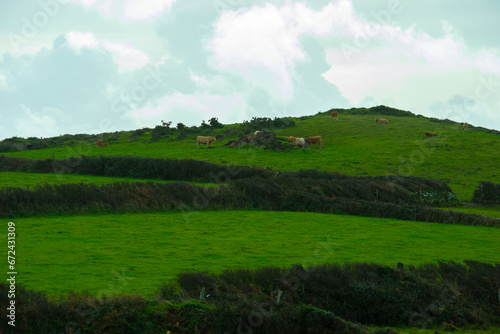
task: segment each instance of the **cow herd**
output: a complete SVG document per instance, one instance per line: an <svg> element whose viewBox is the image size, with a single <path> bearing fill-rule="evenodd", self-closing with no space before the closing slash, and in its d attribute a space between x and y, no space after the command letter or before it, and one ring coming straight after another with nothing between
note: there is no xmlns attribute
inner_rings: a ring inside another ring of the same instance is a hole
<svg viewBox="0 0 500 334"><path fill-rule="evenodd" d="M284 136L289 142L300 148L310 148L314 144L319 144L319 148L322 149L322 136L306 137L302 137ZM200 144L206 144L206 148L209 148L211 143L216 142L216 137L212 136L197 136L197 147L200 148ZM108 146L108 142L104 142L100 139L96 139L95 144L96 147L104 147ZM385 124L389 123L387 119L375 118L375 123ZM331 117L337 121L339 117L339 112L331 112ZM427 137L434 137L439 136L435 133L424 132ZM468 124L466 121L462 126L463 131L468 131ZM253 135L258 135L261 131L256 131Z"/></svg>
<svg viewBox="0 0 500 334"><path fill-rule="evenodd" d="M289 142L300 148L310 148L314 144L319 144L319 148L322 148L322 136L308 137L304 137L284 136ZM212 142L216 141L216 137L209 137L197 136L197 147L200 148L200 144L206 144L208 149ZM380 118L375 118L375 122L381 124L387 124L390 122L386 119ZM338 120L339 116L339 112L335 111L331 113L332 119ZM424 132L427 137L434 137L439 136L435 133ZM466 121L462 126L462 131L467 131L468 127L468 123ZM258 135L261 131L256 131L253 135Z"/></svg>

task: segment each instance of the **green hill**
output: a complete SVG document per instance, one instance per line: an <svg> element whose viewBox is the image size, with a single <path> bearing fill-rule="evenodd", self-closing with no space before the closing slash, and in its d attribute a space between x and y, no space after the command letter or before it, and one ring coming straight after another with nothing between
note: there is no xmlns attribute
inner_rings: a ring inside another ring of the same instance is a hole
<svg viewBox="0 0 500 334"><path fill-rule="evenodd" d="M279 171L309 169L337 172L353 176L399 175L424 177L446 182L461 200L470 200L480 181L498 182L500 178L500 137L497 131L470 126L468 131L461 131L461 124L446 120L439 120L414 115L409 112L381 106L368 109L361 108L348 110L336 109L341 114L338 121L331 119L329 111L297 118L287 118L286 122L262 118L243 123L212 127L207 125L180 130L158 126L154 129L144 129L96 135L70 135L33 142L35 148L53 143L51 147L27 151L3 153L7 155L33 158L49 158L64 159L80 155L131 156L201 160L219 164L258 166ZM323 148L288 152L278 152L259 149L231 149L223 147L225 143L257 130L270 130L281 136L292 136L301 137L321 135L323 139ZM214 149L197 149L195 137L199 134L216 136L218 140L211 145ZM96 137L109 142L109 147L94 147ZM389 124L380 124L373 121L376 117L388 119ZM425 132L438 133L437 137L426 138Z"/></svg>

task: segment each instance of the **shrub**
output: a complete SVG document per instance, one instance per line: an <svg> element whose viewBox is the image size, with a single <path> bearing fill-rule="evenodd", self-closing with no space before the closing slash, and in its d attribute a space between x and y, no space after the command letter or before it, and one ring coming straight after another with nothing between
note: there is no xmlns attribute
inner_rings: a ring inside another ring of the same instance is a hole
<svg viewBox="0 0 500 334"><path fill-rule="evenodd" d="M210 126L215 129L219 128L223 128L224 126L224 125L220 123L216 117L212 117L209 121Z"/></svg>
<svg viewBox="0 0 500 334"><path fill-rule="evenodd" d="M474 192L472 202L483 204L500 204L500 184L495 184L491 182L481 181L478 188Z"/></svg>

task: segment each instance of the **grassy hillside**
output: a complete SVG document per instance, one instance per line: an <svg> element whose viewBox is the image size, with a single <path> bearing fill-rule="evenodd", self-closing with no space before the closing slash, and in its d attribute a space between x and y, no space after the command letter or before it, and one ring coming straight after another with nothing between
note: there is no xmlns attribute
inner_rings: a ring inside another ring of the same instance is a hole
<svg viewBox="0 0 500 334"><path fill-rule="evenodd" d="M46 173L48 174L17 172L1 172L0 177L0 188L9 187L16 187L32 189L39 185L50 184L93 184L97 185L108 184L118 182L168 182L170 181L161 180L143 179L123 177L111 177L87 175L64 174ZM204 186L215 186L218 184L212 183L207 183L193 182L193 184Z"/></svg>
<svg viewBox="0 0 500 334"><path fill-rule="evenodd" d="M160 213L23 218L16 219L17 243L19 282L31 288L58 295L72 290L88 290L92 295L101 294L138 293L145 296L153 293L164 282L183 272L197 271L218 273L229 268L254 268L273 265L285 267L300 263L306 267L324 263L343 263L347 262L376 263L394 267L399 262L415 265L440 261L472 259L489 263L500 262L500 229L474 226L461 226L403 221L392 219L378 219L350 216L306 213L244 211L202 211L192 213L187 217L181 213ZM1 244L6 249L6 237Z"/></svg>
<svg viewBox="0 0 500 334"><path fill-rule="evenodd" d="M409 175L435 179L447 182L460 199L469 200L479 181L487 181L498 182L500 178L500 135L493 133L489 133L472 128L468 131L462 131L460 125L447 122L437 122L423 117L405 116L379 116L389 120L389 124L380 124L373 122L377 114L359 115L344 115L341 111L339 120L335 121L327 114L292 119L297 126L273 130L277 135L307 136L322 135L324 144L322 149L300 150L289 152L222 148L223 144L238 137L229 135L239 126L233 125L207 132L218 136L218 141L212 144L214 149L197 149L195 139L197 133L192 133L151 142L151 132L144 132L138 137L131 138L125 135L115 136L116 142L110 142L110 146L96 148L90 140L77 142L71 146L20 152L5 153L14 156L22 156L32 158L51 158L53 153L57 160L80 155L122 155L204 160L220 164L232 164L268 167L277 170L315 169L338 172L355 176L372 175ZM439 137L427 138L425 132L436 132Z"/></svg>

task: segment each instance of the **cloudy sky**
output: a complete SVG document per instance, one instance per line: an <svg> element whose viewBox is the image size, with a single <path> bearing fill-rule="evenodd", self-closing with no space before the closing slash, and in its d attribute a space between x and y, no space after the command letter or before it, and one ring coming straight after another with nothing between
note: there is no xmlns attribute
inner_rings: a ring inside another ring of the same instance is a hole
<svg viewBox="0 0 500 334"><path fill-rule="evenodd" d="M47 137L70 133L97 133L157 126L161 120L200 126L201 121L214 117L227 124L264 116L275 117L309 115L332 108L369 107L382 104L437 118L446 118L500 130L500 1L496 0L334 0L328 1L256 0L0 0L0 138L38 136Z"/></svg>

